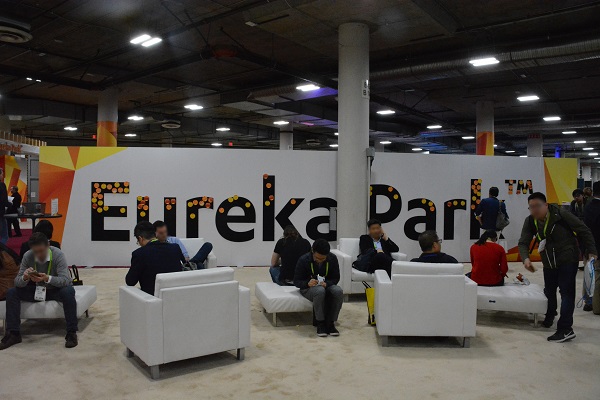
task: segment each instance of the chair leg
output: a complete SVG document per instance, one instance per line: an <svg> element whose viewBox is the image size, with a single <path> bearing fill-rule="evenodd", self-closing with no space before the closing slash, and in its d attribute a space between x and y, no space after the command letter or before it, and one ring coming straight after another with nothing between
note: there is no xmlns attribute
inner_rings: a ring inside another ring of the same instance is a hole
<svg viewBox="0 0 600 400"><path fill-rule="evenodd" d="M536 312L534 315L534 327L538 327L538 315Z"/></svg>
<svg viewBox="0 0 600 400"><path fill-rule="evenodd" d="M89 318L89 310L86 310L85 312L86 318Z"/></svg>
<svg viewBox="0 0 600 400"><path fill-rule="evenodd" d="M272 318L273 324L276 328L277 326L277 313L274 312L272 315Z"/></svg>
<svg viewBox="0 0 600 400"><path fill-rule="evenodd" d="M5 336L7 332L6 331L6 320L4 319L1 321L3 322L2 329L3 327L2 331Z"/></svg>
<svg viewBox="0 0 600 400"><path fill-rule="evenodd" d="M386 336L381 336L381 343L382 347L389 347L389 336L385 335Z"/></svg>
<svg viewBox="0 0 600 400"><path fill-rule="evenodd" d="M237 349L237 360L242 361L245 359L245 348L241 348Z"/></svg>
<svg viewBox="0 0 600 400"><path fill-rule="evenodd" d="M463 348L470 348L470 338L466 337L464 337L463 340Z"/></svg>
<svg viewBox="0 0 600 400"><path fill-rule="evenodd" d="M349 302L349 294L344 294L343 297L343 302L345 303Z"/></svg>
<svg viewBox="0 0 600 400"><path fill-rule="evenodd" d="M160 374L158 365L154 365L156 366L150 366L150 374L152 379L154 380L159 379Z"/></svg>
<svg viewBox="0 0 600 400"><path fill-rule="evenodd" d="M134 352L132 351L128 348L126 348L126 356L127 358L131 358L135 356Z"/></svg>

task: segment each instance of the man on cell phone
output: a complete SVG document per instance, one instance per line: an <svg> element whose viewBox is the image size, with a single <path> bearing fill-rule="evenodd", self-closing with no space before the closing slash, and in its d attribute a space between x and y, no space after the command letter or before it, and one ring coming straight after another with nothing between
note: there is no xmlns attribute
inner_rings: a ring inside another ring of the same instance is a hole
<svg viewBox="0 0 600 400"><path fill-rule="evenodd" d="M367 222L368 234L361 236L359 242L360 253L356 261L354 262L353 267L363 272L372 273L376 270L382 269L386 271L391 278L391 268L393 261L391 254L400 251L398 247L388 236L382 228L381 222L376 219L372 219Z"/></svg>
<svg viewBox="0 0 600 400"><path fill-rule="evenodd" d="M20 330L21 316L21 302L28 302L56 300L62 303L64 310L67 332L65 339L65 347L70 348L76 347L78 343L77 333L78 327L78 321L76 311L77 307L75 295L65 256L60 249L49 245L48 238L43 234L38 232L33 234L29 240L30 250L26 252L21 263L20 269L15 279L15 287L8 290L6 297L6 318L5 335L0 344L0 351L22 342Z"/></svg>

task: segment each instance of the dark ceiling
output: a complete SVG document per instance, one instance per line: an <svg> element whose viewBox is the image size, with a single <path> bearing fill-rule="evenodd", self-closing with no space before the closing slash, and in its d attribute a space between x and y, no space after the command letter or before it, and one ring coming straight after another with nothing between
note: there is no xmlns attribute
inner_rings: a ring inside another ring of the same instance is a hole
<svg viewBox="0 0 600 400"><path fill-rule="evenodd" d="M240 147L278 148L279 128L272 123L282 119L292 122L296 148L328 149L337 139L337 27L344 22L361 21L370 24L371 116L371 141L391 140L390 151L409 151L413 146L440 153L474 153L474 141L461 139L475 131L475 102L482 100L494 100L497 153L515 150L514 155L525 154L528 134L542 134L548 156L559 146L567 155L593 159L573 140L587 140L586 146L600 148L600 1L482 0L344 0L275 0L269 1L209 0L102 0L0 1L0 18L29 22L33 39L24 43L0 43L0 114L10 115L14 132L57 144L93 144L98 92L113 87L119 88L119 143L126 145L208 146L216 141ZM163 38L162 43L146 48L129 44L130 39L144 32ZM469 65L469 59L494 55L501 63L478 68ZM312 82L322 87L318 91L302 93L295 86ZM532 93L541 100L522 104L516 97ZM161 126L165 120L176 120L182 127L169 130ZM134 113L146 117L142 122L130 122L126 117ZM375 112L384 108L396 110L395 115L381 116ZM205 107L192 112L182 107L191 102ZM545 115L560 115L560 122L543 122ZM438 123L444 128L430 132L425 126ZM78 126L77 132L64 131L66 125ZM230 132L216 132L217 127L230 127ZM562 131L578 131L575 135L562 135ZM124 133L137 133L137 137L124 137Z"/></svg>

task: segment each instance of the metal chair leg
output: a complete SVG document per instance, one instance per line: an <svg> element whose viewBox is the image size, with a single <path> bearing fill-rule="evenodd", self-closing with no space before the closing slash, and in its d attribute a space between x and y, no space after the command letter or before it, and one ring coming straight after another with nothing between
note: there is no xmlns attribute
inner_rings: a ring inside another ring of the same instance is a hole
<svg viewBox="0 0 600 400"><path fill-rule="evenodd" d="M272 315L272 318L273 324L276 328L277 324L277 313L274 312Z"/></svg>
<svg viewBox="0 0 600 400"><path fill-rule="evenodd" d="M128 348L126 348L126 356L127 358L131 358L135 356L134 352L132 351Z"/></svg>
<svg viewBox="0 0 600 400"><path fill-rule="evenodd" d="M160 374L158 365L154 365L156 366L150 366L150 374L152 379L154 380L159 379Z"/></svg>
<svg viewBox="0 0 600 400"><path fill-rule="evenodd" d="M534 327L538 327L538 315L536 312L534 315Z"/></svg>
<svg viewBox="0 0 600 400"><path fill-rule="evenodd" d="M470 338L466 337L464 337L463 340L463 348L470 348Z"/></svg>
<svg viewBox="0 0 600 400"><path fill-rule="evenodd" d="M381 343L382 347L389 347L389 336L385 335L387 336L381 336Z"/></svg>
<svg viewBox="0 0 600 400"><path fill-rule="evenodd" d="M237 350L237 358L239 361L243 361L245 358L245 348L240 348L238 349Z"/></svg>
<svg viewBox="0 0 600 400"><path fill-rule="evenodd" d="M89 310L86 310L85 312L86 318L89 318Z"/></svg>

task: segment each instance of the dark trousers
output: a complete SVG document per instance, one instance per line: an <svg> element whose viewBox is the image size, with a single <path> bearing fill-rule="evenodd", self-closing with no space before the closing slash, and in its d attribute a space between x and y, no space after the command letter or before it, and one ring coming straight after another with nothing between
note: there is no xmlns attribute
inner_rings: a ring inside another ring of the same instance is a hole
<svg viewBox="0 0 600 400"><path fill-rule="evenodd" d="M21 302L34 302L34 296L36 288L35 285L28 285L24 287L16 287L8 290L6 296L6 331L20 332L21 316ZM59 288L54 288L49 285L46 295L46 300L49 301L53 300L62 302L65 316L67 332L74 332L78 331L77 307L74 288L71 286Z"/></svg>
<svg viewBox="0 0 600 400"><path fill-rule="evenodd" d="M548 300L548 306L546 316L546 321L552 321L556 313L558 305L557 300L557 289L559 289L561 297L560 316L557 325L558 330L565 331L572 329L573 321L573 315L575 307L576 287L576 277L578 270L578 263L573 263L562 265L554 269L543 268L545 288L544 286L544 292Z"/></svg>
<svg viewBox="0 0 600 400"><path fill-rule="evenodd" d="M334 285L329 286L325 288L320 285L300 290L302 295L313 303L314 316L318 322L334 322L338 320L338 317L343 304L343 292L340 286Z"/></svg>
<svg viewBox="0 0 600 400"><path fill-rule="evenodd" d="M204 267L204 263L209 255L213 248L213 244L206 242L208 243L204 243L200 249L193 258L190 259L190 261L195 263L200 267L202 267L198 269L203 269Z"/></svg>
<svg viewBox="0 0 600 400"><path fill-rule="evenodd" d="M391 256L383 252L379 252L374 255L371 261L370 266L369 273L373 273L377 270L381 269L386 271L391 278L391 267L394 260Z"/></svg>
<svg viewBox="0 0 600 400"><path fill-rule="evenodd" d="M12 238L12 227L14 227L15 234L20 237L22 234L21 232L19 218L6 218L6 219L8 226L8 236Z"/></svg>

